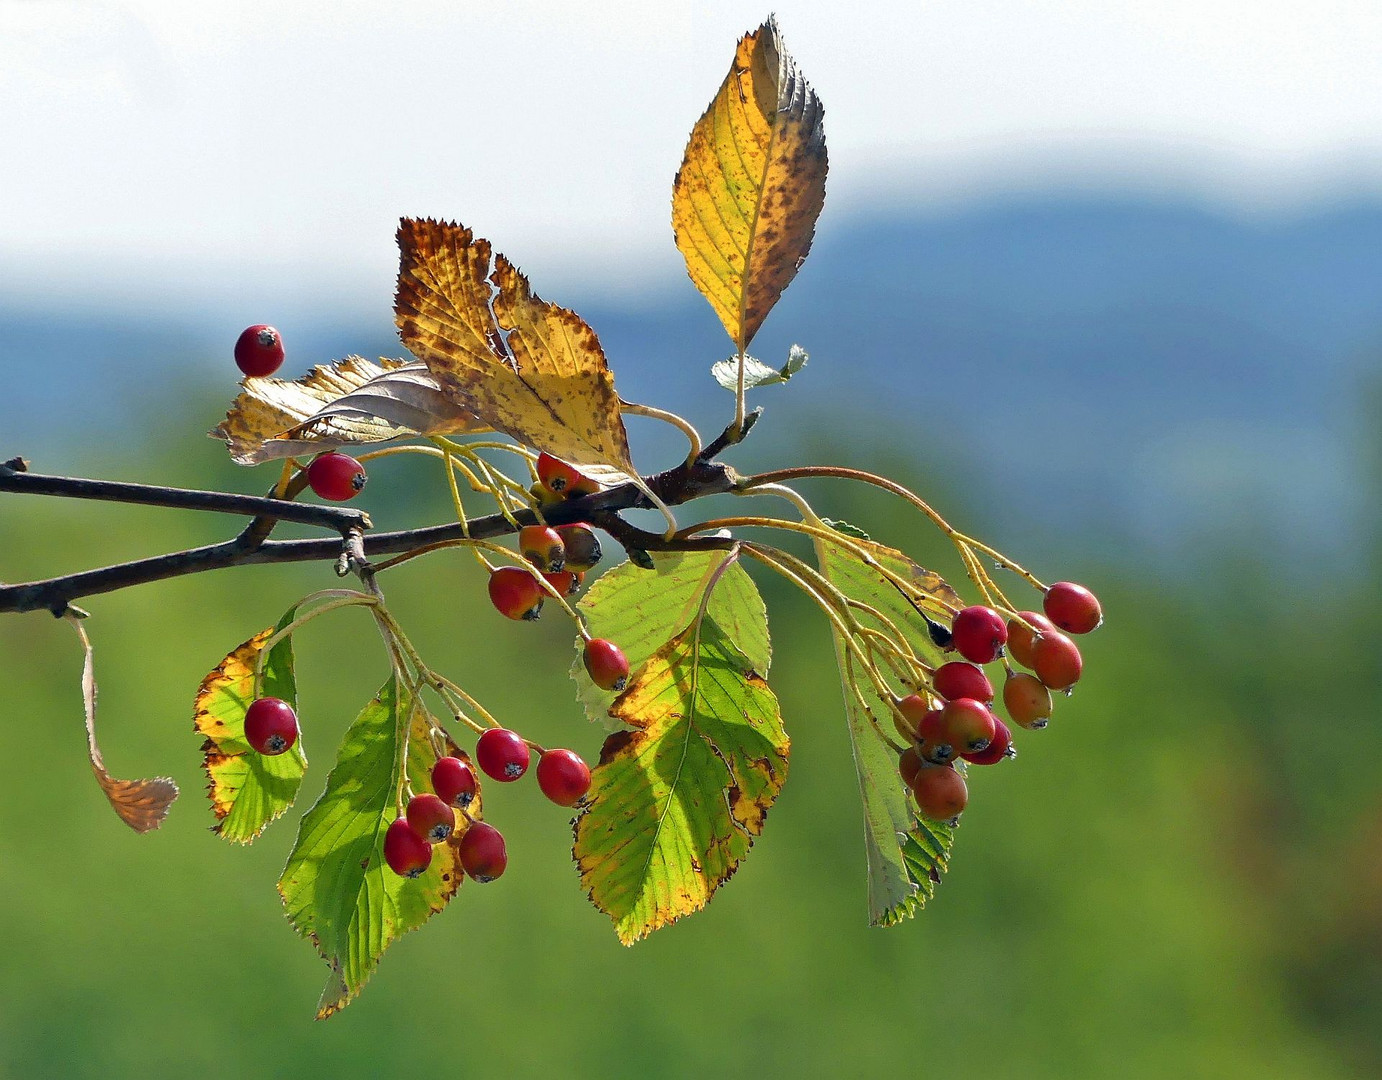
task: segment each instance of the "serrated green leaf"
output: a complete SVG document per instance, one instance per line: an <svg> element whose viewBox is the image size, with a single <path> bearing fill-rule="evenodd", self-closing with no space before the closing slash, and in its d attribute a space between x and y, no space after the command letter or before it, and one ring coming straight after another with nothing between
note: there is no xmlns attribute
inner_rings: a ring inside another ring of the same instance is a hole
<svg viewBox="0 0 1382 1080"><path fill-rule="evenodd" d="M312 942L333 972L318 1007L317 1019L325 1019L349 1003L359 992L390 944L443 908L459 888L463 877L457 847L465 819L458 820L458 830L447 843L433 846L433 862L423 875L412 880L395 875L386 865L382 849L386 828L397 815L396 802L401 770L399 724L408 724L407 774L415 791L430 787L429 773L438 756L427 715L392 677L347 730L321 797L301 820L297 840L277 887L289 919L297 931ZM468 809L472 817L481 817L479 796ZM448 738L442 745L447 752L464 757Z"/></svg>
<svg viewBox="0 0 1382 1080"><path fill-rule="evenodd" d="M233 651L202 681L194 706L194 729L205 736L203 766L208 776L208 794L218 823L212 830L229 841L247 844L253 841L271 821L283 814L294 802L308 764L301 735L290 752L270 757L255 752L244 739L244 715L254 697L254 673L263 646L274 633L294 621L296 605L285 613L276 626L262 631ZM291 634L273 645L264 661L262 694L286 701L297 710L297 696Z"/></svg>
<svg viewBox="0 0 1382 1080"><path fill-rule="evenodd" d="M786 777L789 747L775 696L747 658L711 616L694 622L645 661L640 674L616 701L611 712L633 729L610 735L593 774L588 804L576 823L574 852L583 884L594 904L613 919L619 939L626 944L703 907L746 855Z"/></svg>
<svg viewBox="0 0 1382 1080"><path fill-rule="evenodd" d="M653 553L655 570L649 571L625 562L605 573L592 585L578 605L586 616L591 636L613 640L629 660L632 679L652 655L693 620L706 586L724 560L725 552ZM721 576L709 601L708 612L747 657L750 665L765 677L772 661L765 606L749 574L736 563ZM571 673L578 686L578 696L590 720L608 724L612 694L593 685L583 666L582 640L578 638Z"/></svg>
<svg viewBox="0 0 1382 1080"><path fill-rule="evenodd" d="M787 382L804 367L809 359L809 354L797 344L790 347L787 360L781 368L777 369L751 356L744 356L744 384L746 389ZM737 392L738 368L738 357L734 356L717 362L712 367L711 374L721 386L732 392Z"/></svg>
<svg viewBox="0 0 1382 1080"><path fill-rule="evenodd" d="M872 538L861 528L845 521L827 518L822 518L823 523L836 531L853 538L867 540Z"/></svg>
<svg viewBox="0 0 1382 1080"><path fill-rule="evenodd" d="M847 718L863 806L868 874L870 923L887 927L911 915L929 900L946 868L954 831L949 827L919 818L899 774L896 754L880 737L849 686L844 643L837 632L833 634L842 679ZM924 620L894 586L845 547L817 538L814 544L822 573L846 595L871 605L888 618L906 638L914 654L932 666L942 662L942 653L931 640ZM901 552L866 539L852 538L849 543L867 550L878 563L927 592L954 605L960 599L939 576L921 568ZM865 679L859 685L877 723L890 731L888 707ZM863 623L881 629L883 624L862 613L856 613ZM853 537L858 530L832 523L836 529Z"/></svg>

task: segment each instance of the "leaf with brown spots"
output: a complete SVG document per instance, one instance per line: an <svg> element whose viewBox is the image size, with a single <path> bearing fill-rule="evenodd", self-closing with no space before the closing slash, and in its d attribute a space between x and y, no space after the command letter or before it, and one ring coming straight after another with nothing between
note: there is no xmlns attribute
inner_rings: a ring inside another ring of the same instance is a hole
<svg viewBox="0 0 1382 1080"><path fill-rule="evenodd" d="M704 907L746 856L785 780L790 743L782 726L777 699L748 659L711 616L701 615L648 659L628 689L614 703L609 713L632 728L609 735L593 773L588 805L576 822L574 852L583 885L594 904L612 918L620 940L628 945L654 930Z"/></svg>
<svg viewBox="0 0 1382 1080"><path fill-rule="evenodd" d="M106 768L97 742L95 730L97 699L97 686L94 676L94 649L78 614L67 614L67 618L80 637L84 650L82 682L86 729L90 762L98 783L118 816L134 831L142 833L157 829L163 822L172 804L180 794L175 782L167 777L133 780L123 780L113 777Z"/></svg>
<svg viewBox="0 0 1382 1080"><path fill-rule="evenodd" d="M491 245L457 224L403 218L398 233L401 261L395 304L396 320L404 345L425 364L452 400L497 430L576 465L607 465L634 476L617 393L596 334L576 313L534 296L525 277L501 254L491 259Z"/></svg>
<svg viewBox="0 0 1382 1080"><path fill-rule="evenodd" d="M482 432L489 429L443 393L423 364L383 358L376 364L354 355L329 365L318 366L298 380L258 377L246 378L224 421L209 434L226 442L233 461L243 465L420 435L447 435Z"/></svg>
<svg viewBox="0 0 1382 1080"><path fill-rule="evenodd" d="M207 791L217 823L212 830L229 841L245 844L252 842L270 822L282 815L295 802L307 765L302 733L289 752L269 757L254 751L244 737L244 716L255 695L255 669L264 646L275 632L294 621L296 605L275 626L260 632L230 653L202 680L194 704L194 730L203 736L203 765L208 777ZM290 634L274 644L264 660L262 696L276 697L298 709L292 641Z"/></svg>
<svg viewBox="0 0 1382 1080"><path fill-rule="evenodd" d="M951 827L920 818L899 774L897 753L880 738L873 723L891 731L888 707L867 678L860 678L847 659L847 651L837 631L833 635L842 680L847 719L864 812L870 924L890 926L915 913L931 898L947 866L954 833ZM854 613L865 626L880 631L898 629L914 655L933 667L945 661L940 649L931 641L924 618L882 573L862 560L852 549L862 549L877 563L926 594L955 607L962 604L957 594L936 573L922 569L902 552L869 540L846 522L829 523L848 538L849 547L817 538L815 545L821 573L847 597L865 603L885 617L888 624L861 610ZM866 712L848 683L853 680L873 716Z"/></svg>
<svg viewBox="0 0 1382 1080"><path fill-rule="evenodd" d="M332 1016L356 997L390 944L444 908L460 887L463 874L457 850L467 819L458 814L457 831L447 842L433 846L433 858L428 870L416 879L401 878L387 867L382 849L385 832L397 813L397 800L403 769L403 735L406 731L406 779L415 791L430 790L430 772L440 753L467 758L392 676L347 730L322 795L302 819L296 842L277 886L288 917L298 932L311 941L332 971L316 1011L318 1020ZM479 794L467 810L477 820L483 813Z"/></svg>
<svg viewBox="0 0 1382 1080"><path fill-rule="evenodd" d="M692 132L673 187L673 228L692 281L711 303L741 355L809 252L825 193L827 162L821 103L784 47L775 19L740 40L729 74Z"/></svg>

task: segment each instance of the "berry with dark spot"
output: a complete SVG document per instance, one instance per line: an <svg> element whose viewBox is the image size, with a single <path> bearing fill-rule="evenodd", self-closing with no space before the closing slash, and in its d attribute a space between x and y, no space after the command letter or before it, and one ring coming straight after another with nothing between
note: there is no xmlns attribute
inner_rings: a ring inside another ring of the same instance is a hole
<svg viewBox="0 0 1382 1080"><path fill-rule="evenodd" d="M519 534L519 549L525 559L544 572L562 571L566 563L565 547L561 536L552 528L540 525L523 527Z"/></svg>
<svg viewBox="0 0 1382 1080"><path fill-rule="evenodd" d="M986 664L996 659L1008 637L1008 631L1003 619L997 612L987 606L975 605L963 609L955 615L952 627L952 643L964 658L976 664Z"/></svg>
<svg viewBox="0 0 1382 1080"><path fill-rule="evenodd" d="M400 876L407 878L418 878L430 867L432 856L432 845L413 830L405 818L401 817L394 820L387 829L383 846L385 860L391 869Z"/></svg>
<svg viewBox="0 0 1382 1080"><path fill-rule="evenodd" d="M939 726L944 741L948 742L962 754L980 751L988 746L993 737L996 719L985 703L969 698L959 698L947 702L940 711Z"/></svg>
<svg viewBox="0 0 1382 1080"><path fill-rule="evenodd" d="M282 365L285 354L280 334L273 326L258 324L247 328L240 334L234 347L234 356L237 366L246 376L261 377L271 375Z"/></svg>
<svg viewBox="0 0 1382 1080"><path fill-rule="evenodd" d="M481 883L493 881L504 873L507 863L506 845L501 833L486 822L481 821L472 823L460 840L458 853L463 869L474 880Z"/></svg>
<svg viewBox="0 0 1382 1080"><path fill-rule="evenodd" d="M413 831L425 840L433 844L445 841L451 834L455 826L455 814L451 806L437 795L430 793L422 793L414 796L407 805L405 813L406 821Z"/></svg>
<svg viewBox="0 0 1382 1080"><path fill-rule="evenodd" d="M536 768L537 781L542 792L550 800L560 806L571 807L582 799L590 788L591 772L584 760L573 751L565 749L553 749L542 753Z"/></svg>
<svg viewBox="0 0 1382 1080"><path fill-rule="evenodd" d="M474 773L468 763L461 759L453 756L446 756L438 759L431 770L431 779L433 790L440 799L448 805L464 809L472 803L478 791L478 785Z"/></svg>
<svg viewBox="0 0 1382 1080"><path fill-rule="evenodd" d="M573 571L586 571L598 564L602 557L602 549L597 535L586 523L557 526L556 531L563 543L565 551L565 567Z"/></svg>
<svg viewBox="0 0 1382 1080"><path fill-rule="evenodd" d="M570 596L578 592L581 582L580 576L568 569L556 572L547 572L542 574L543 578L548 582L559 595Z"/></svg>
<svg viewBox="0 0 1382 1080"><path fill-rule="evenodd" d="M605 690L621 692L627 687L630 670L628 661L617 645L606 639L593 638L587 641L583 653L584 666L595 684Z"/></svg>
<svg viewBox="0 0 1382 1080"><path fill-rule="evenodd" d="M1053 710L1053 705L1050 691L1036 676L1026 673L1013 673L1006 680L1003 691L1004 704L1012 720L1024 729L1037 730L1047 727Z"/></svg>
<svg viewBox="0 0 1382 1080"><path fill-rule="evenodd" d="M318 455L307 467L308 484L319 497L329 501L342 502L352 499L363 489L367 481L366 469L358 461L348 455L334 451Z"/></svg>
<svg viewBox="0 0 1382 1080"><path fill-rule="evenodd" d="M910 786L922 815L934 821L954 824L967 805L968 795L964 778L949 765L924 765L915 775Z"/></svg>
<svg viewBox="0 0 1382 1080"><path fill-rule="evenodd" d="M1078 681L1082 672L1082 658L1078 648L1070 638L1058 631L1041 634L1033 648L1033 670L1040 681L1052 690L1068 690Z"/></svg>
<svg viewBox="0 0 1382 1080"><path fill-rule="evenodd" d="M491 777L502 782L511 782L520 778L527 770L531 757L529 747L517 733L508 729L496 728L486 730L477 741L476 760L483 771Z"/></svg>
<svg viewBox="0 0 1382 1080"><path fill-rule="evenodd" d="M1044 596L1043 607L1046 614L1059 629L1071 634L1089 633L1102 623L1101 605L1093 592L1081 585L1071 582L1058 582L1049 587Z"/></svg>
<svg viewBox="0 0 1382 1080"><path fill-rule="evenodd" d="M289 704L277 698L267 697L255 700L247 709L244 720L244 732L246 741L259 753L266 756L276 756L289 750L298 739L299 729L296 714Z"/></svg>
<svg viewBox="0 0 1382 1080"><path fill-rule="evenodd" d="M503 566L495 569L490 575L488 582L488 593L493 606L502 614L511 619L532 621L539 618L546 594L533 575L523 568L515 566Z"/></svg>
<svg viewBox="0 0 1382 1080"><path fill-rule="evenodd" d="M964 760L975 765L993 765L1007 757L1016 757L1016 752L1012 747L1012 732L1002 721L995 718L995 733L987 747L980 751L965 753L961 755Z"/></svg>

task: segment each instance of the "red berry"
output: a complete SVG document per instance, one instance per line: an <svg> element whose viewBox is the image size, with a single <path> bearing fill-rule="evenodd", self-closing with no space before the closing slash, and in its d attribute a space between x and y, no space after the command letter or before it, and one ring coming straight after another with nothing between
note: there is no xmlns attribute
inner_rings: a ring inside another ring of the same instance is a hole
<svg viewBox="0 0 1382 1080"><path fill-rule="evenodd" d="M605 690L621 692L627 687L630 670L629 663L619 647L609 640L596 638L586 642L583 654L584 665L596 685Z"/></svg>
<svg viewBox="0 0 1382 1080"><path fill-rule="evenodd" d="M438 759L431 772L431 780L434 792L446 804L464 809L472 803L478 791L477 780L468 763L456 757L446 756Z"/></svg>
<svg viewBox="0 0 1382 1080"><path fill-rule="evenodd" d="M432 859L432 845L412 829L405 818L400 817L394 820L387 829L383 846L385 861L395 873L406 878L417 878L426 871Z"/></svg>
<svg viewBox="0 0 1382 1080"><path fill-rule="evenodd" d="M308 465L307 476L309 485L318 496L329 501L343 502L353 498L365 487L367 476L364 467L356 460L348 455L334 451L320 454Z"/></svg>
<svg viewBox="0 0 1382 1080"><path fill-rule="evenodd" d="M1007 647L1008 652L1019 664L1030 669L1033 665L1032 653L1038 634L1048 632L1053 632L1057 629L1044 615L1030 611L1023 611L1018 614L1036 629L1036 634L1017 619L1010 619L1007 624L1009 636Z"/></svg>
<svg viewBox="0 0 1382 1080"><path fill-rule="evenodd" d="M488 592L493 605L502 615L515 620L534 620L539 618L546 593L533 575L523 568L515 566L504 566L494 570L489 577Z"/></svg>
<svg viewBox="0 0 1382 1080"><path fill-rule="evenodd" d="M299 732L297 717L289 704L277 698L268 697L255 700L247 709L244 720L244 732L246 741L261 755L276 756L289 750L297 740Z"/></svg>
<svg viewBox="0 0 1382 1080"><path fill-rule="evenodd" d="M904 734L913 739L921 739L920 726L931 709L927 698L919 694L912 694L899 699L897 703L898 711L902 714Z"/></svg>
<svg viewBox="0 0 1382 1080"><path fill-rule="evenodd" d="M967 659L979 665L995 660L1008 637L1007 627L999 614L991 608L976 605L962 609L954 618L952 629L952 645Z"/></svg>
<svg viewBox="0 0 1382 1080"><path fill-rule="evenodd" d="M936 669L933 678L935 692L944 698L952 700L962 698L968 698L983 702L992 701L994 696L992 686L988 678L982 670L972 664L960 661L953 661L942 665Z"/></svg>
<svg viewBox="0 0 1382 1080"><path fill-rule="evenodd" d="M1046 727L1052 714L1053 706L1049 689L1035 676L1025 673L1014 673L1008 677L1004 685L1003 698L1009 715L1019 726L1031 730L1038 730Z"/></svg>
<svg viewBox="0 0 1382 1080"><path fill-rule="evenodd" d="M1059 582L1050 586L1045 593L1043 604L1045 612L1055 625L1067 633L1076 634L1088 633L1099 626L1102 621L1101 606L1096 596L1086 588L1073 582Z"/></svg>
<svg viewBox="0 0 1382 1080"><path fill-rule="evenodd" d="M430 793L422 793L414 796L407 805L405 814L407 822L414 832L430 843L439 843L445 841L451 834L455 826L455 814L451 807L437 795Z"/></svg>
<svg viewBox="0 0 1382 1080"><path fill-rule="evenodd" d="M516 732L506 729L489 729L480 735L476 749L476 759L482 770L491 777L502 782L511 782L520 778L526 771L530 762L530 749Z"/></svg>
<svg viewBox="0 0 1382 1080"><path fill-rule="evenodd" d="M576 573L568 570L564 570L556 572L549 572L541 574L559 595L566 596L574 595L579 590L581 579Z"/></svg>
<svg viewBox="0 0 1382 1080"><path fill-rule="evenodd" d="M541 571L560 571L565 567L566 555L562 537L552 528L540 525L523 527L519 534L519 550L526 559Z"/></svg>
<svg viewBox="0 0 1382 1080"><path fill-rule="evenodd" d="M246 328L237 339L234 349L235 363L246 376L261 377L273 374L283 363L285 354L280 334L274 327L260 324Z"/></svg>
<svg viewBox="0 0 1382 1080"><path fill-rule="evenodd" d="M536 469L540 482L551 492L561 498L569 498L593 493L599 490L599 485L585 476L569 464L543 451L539 456L536 463Z"/></svg>
<svg viewBox="0 0 1382 1080"><path fill-rule="evenodd" d="M565 564L568 569L575 571L586 571L598 564L602 557L602 549L598 538L592 529L583 522L559 527L555 528L563 543L565 551Z"/></svg>
<svg viewBox="0 0 1382 1080"><path fill-rule="evenodd" d="M459 858L466 873L477 882L484 883L495 880L504 873L507 863L506 846L502 834L492 826L482 821L471 824L459 842Z"/></svg>
<svg viewBox="0 0 1382 1080"><path fill-rule="evenodd" d="M925 765L918 771L910 785L922 814L931 820L953 824L966 807L968 798L967 787L962 776L949 765Z"/></svg>
<svg viewBox="0 0 1382 1080"><path fill-rule="evenodd" d="M977 752L988 746L993 737L996 719L984 703L968 698L960 698L947 702L941 711L939 722L944 741L948 742L962 754Z"/></svg>
<svg viewBox="0 0 1382 1080"><path fill-rule="evenodd" d="M936 709L927 712L920 720L918 727L918 754L924 761L935 764L946 764L954 760L959 748L951 741L950 736L943 723L942 710Z"/></svg>
<svg viewBox="0 0 1382 1080"><path fill-rule="evenodd" d="M975 765L992 765L1005 758L1017 756L1010 743L1012 739L1011 731L1002 721L995 718L995 734L987 747L980 751L965 753L961 755L965 761Z"/></svg>
<svg viewBox="0 0 1382 1080"><path fill-rule="evenodd" d="M915 747L910 747L899 754L899 770L904 783L910 787L916 775L923 766L923 762Z"/></svg>
<svg viewBox="0 0 1382 1080"><path fill-rule="evenodd" d="M539 786L545 796L557 805L571 807L581 800L589 789L591 781L590 769L581 757L572 751L565 749L553 749L542 754L535 769Z"/></svg>
<svg viewBox="0 0 1382 1080"><path fill-rule="evenodd" d="M1042 683L1052 690L1068 690L1079 680L1082 670L1082 658L1078 648L1070 638L1059 632L1041 634L1033 649L1033 670Z"/></svg>

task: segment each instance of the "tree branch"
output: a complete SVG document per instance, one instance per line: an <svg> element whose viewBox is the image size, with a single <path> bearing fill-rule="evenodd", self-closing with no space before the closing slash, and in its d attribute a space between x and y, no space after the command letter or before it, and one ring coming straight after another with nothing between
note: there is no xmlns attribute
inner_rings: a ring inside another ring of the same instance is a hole
<svg viewBox="0 0 1382 1080"><path fill-rule="evenodd" d="M335 538L246 542L244 534L231 541L33 582L0 586L0 612L48 611L61 616L76 598L120 590L131 586L230 566L339 559L345 542ZM701 459L643 480L667 505L679 505L704 496L730 492L738 478L730 467ZM566 524L598 518L616 518L620 510L653 507L639 487L630 483L545 508L542 515L549 524ZM440 541L462 539L466 533L458 523L372 534L363 537L363 552L368 556L407 551ZM325 510L332 527L358 519L342 518L346 512L337 508L307 507L281 500L198 492L231 501L196 505L197 509L220 509L235 505L246 507L242 512L259 514L267 503L269 515L287 520L306 520L281 511ZM513 533L515 527L499 514L469 521L469 535L479 540ZM513 515L520 526L537 523L532 510L520 510ZM163 493L179 489L147 489ZM142 490L142 485L117 485ZM23 475L11 468L7 475Z"/></svg>

